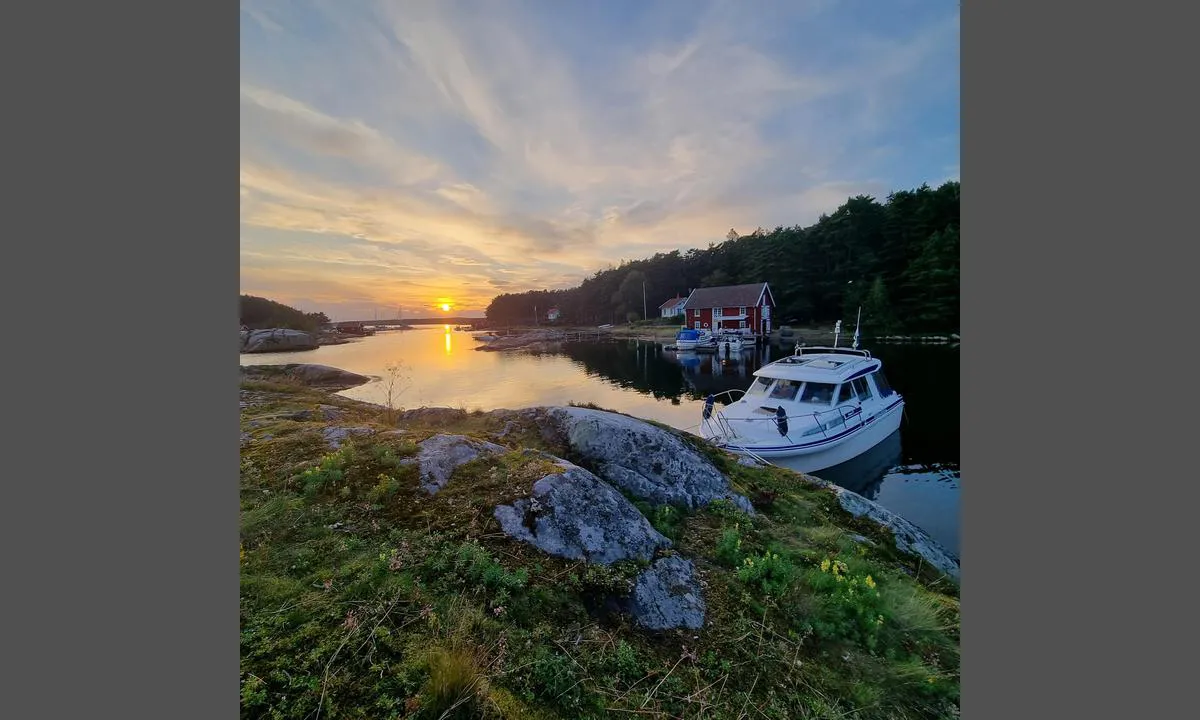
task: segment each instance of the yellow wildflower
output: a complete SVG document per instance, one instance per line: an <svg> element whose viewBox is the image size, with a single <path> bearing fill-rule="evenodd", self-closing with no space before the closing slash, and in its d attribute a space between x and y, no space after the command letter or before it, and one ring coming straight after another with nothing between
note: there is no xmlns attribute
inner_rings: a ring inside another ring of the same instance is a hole
<svg viewBox="0 0 1200 720"><path fill-rule="evenodd" d="M865 581L866 586L873 589L876 587L876 583L870 575L867 575Z"/></svg>
<svg viewBox="0 0 1200 720"><path fill-rule="evenodd" d="M828 572L830 569L831 563L830 565L830 560L827 558L821 562L820 567L823 572Z"/></svg>

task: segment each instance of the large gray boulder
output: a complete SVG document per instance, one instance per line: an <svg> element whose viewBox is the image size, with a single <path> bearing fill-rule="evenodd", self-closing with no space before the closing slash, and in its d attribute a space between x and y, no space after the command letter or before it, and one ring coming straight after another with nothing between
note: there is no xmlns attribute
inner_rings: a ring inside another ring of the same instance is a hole
<svg viewBox="0 0 1200 720"><path fill-rule="evenodd" d="M637 578L630 608L633 617L641 626L654 630L678 628L698 629L704 624L705 607L695 569L691 561L679 556L670 556L658 560Z"/></svg>
<svg viewBox="0 0 1200 720"><path fill-rule="evenodd" d="M478 440L462 435L438 434L420 442L418 456L412 461L420 464L420 483L422 488L431 495L435 494L448 483L453 473L459 466L474 460L484 454L497 454L507 452L506 448L489 442Z"/></svg>
<svg viewBox="0 0 1200 720"><path fill-rule="evenodd" d="M706 458L669 432L640 420L619 414L579 407L556 407L548 410L548 416L559 425L571 448L595 468L597 474L635 496L655 504L682 505L694 510L718 499L728 499L750 514L754 510L746 498L732 491L727 478Z"/></svg>
<svg viewBox="0 0 1200 720"><path fill-rule="evenodd" d="M276 328L241 332L241 352L246 353L277 352L312 350L318 347L317 337L309 333L290 329Z"/></svg>
<svg viewBox="0 0 1200 720"><path fill-rule="evenodd" d="M494 514L504 532L516 539L526 542L554 556L606 565L626 559L650 560L657 550L671 545L668 539L656 531L632 503L618 491L588 471L565 461L557 460L563 472L544 476L533 485L531 497L495 507Z"/></svg>
<svg viewBox="0 0 1200 720"><path fill-rule="evenodd" d="M960 561L923 530L906 519L873 501L854 492L830 483L821 482L836 494L843 509L857 517L865 517L892 532L897 549L920 558L957 582L960 578Z"/></svg>

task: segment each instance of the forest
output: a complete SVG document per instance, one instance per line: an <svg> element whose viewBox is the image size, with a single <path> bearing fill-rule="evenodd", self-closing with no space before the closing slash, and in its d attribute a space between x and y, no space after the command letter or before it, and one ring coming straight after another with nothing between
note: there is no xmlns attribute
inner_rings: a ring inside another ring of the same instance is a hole
<svg viewBox="0 0 1200 720"><path fill-rule="evenodd" d="M310 332L315 331L323 324L329 322L329 318L323 313L306 313L293 307L264 298L244 294L240 295L240 323L249 329L286 328Z"/></svg>
<svg viewBox="0 0 1200 720"><path fill-rule="evenodd" d="M548 308L560 309L559 324L601 324L643 320L643 283L648 317L657 318L659 305L678 294L685 297L694 288L760 282L768 282L778 306L775 316L784 324L808 326L843 320L852 325L861 305L863 330L872 334L900 332L959 332L960 181L948 181L934 190L927 185L891 193L883 203L859 194L808 227L777 227L769 232L761 227L746 236L730 230L725 241L704 249L676 250L602 269L573 288L498 295L485 310L489 325L529 325L538 317L544 324Z"/></svg>

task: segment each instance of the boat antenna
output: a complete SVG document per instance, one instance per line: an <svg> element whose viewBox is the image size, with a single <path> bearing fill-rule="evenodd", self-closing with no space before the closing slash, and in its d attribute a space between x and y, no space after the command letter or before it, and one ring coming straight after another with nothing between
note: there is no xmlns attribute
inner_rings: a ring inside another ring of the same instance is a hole
<svg viewBox="0 0 1200 720"><path fill-rule="evenodd" d="M837 348L838 344L838 340L841 332L842 321L840 319L835 323L834 332L834 337L833 348Z"/></svg>
<svg viewBox="0 0 1200 720"><path fill-rule="evenodd" d="M861 317L861 306L859 306L856 321L856 325L854 334L853 339L853 348L857 350L859 347L860 334L859 329Z"/></svg>

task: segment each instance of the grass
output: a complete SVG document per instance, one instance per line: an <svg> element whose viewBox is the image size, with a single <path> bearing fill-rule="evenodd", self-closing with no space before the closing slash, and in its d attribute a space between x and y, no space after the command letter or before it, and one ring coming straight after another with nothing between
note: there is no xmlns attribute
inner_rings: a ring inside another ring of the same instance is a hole
<svg viewBox="0 0 1200 720"><path fill-rule="evenodd" d="M635 627L620 605L644 565L629 562L606 568L554 558L503 535L490 510L527 494L534 481L557 470L545 453L567 456L558 439L543 434L535 416L450 412L401 414L398 421L405 434L355 438L335 452L324 443L318 422L272 420L251 430L257 438L243 449L241 477L241 713L243 718L730 718L932 718L958 715L958 589L897 551L887 532L846 515L829 491L776 468L747 468L698 443L743 494L759 500L753 517L724 501L696 510L637 503L649 520L695 563L705 589L706 625L698 631L648 632ZM419 440L441 431L487 438L506 427L509 452L467 463L435 497L420 490L414 457ZM318 401L347 408L354 424L387 429L385 411L292 386L248 383L260 402L243 410L243 427L264 416L311 407Z"/></svg>

